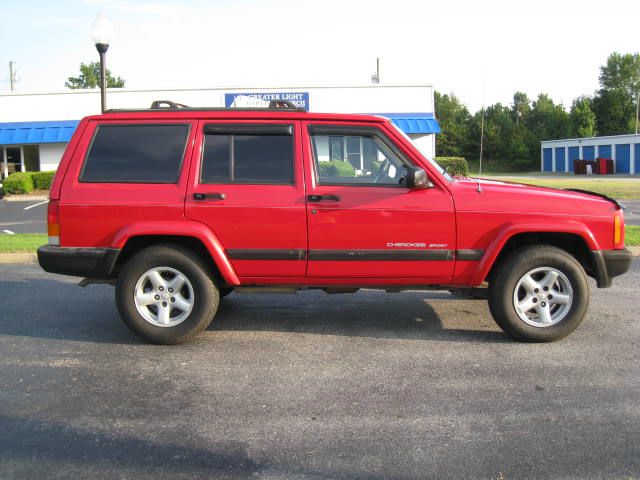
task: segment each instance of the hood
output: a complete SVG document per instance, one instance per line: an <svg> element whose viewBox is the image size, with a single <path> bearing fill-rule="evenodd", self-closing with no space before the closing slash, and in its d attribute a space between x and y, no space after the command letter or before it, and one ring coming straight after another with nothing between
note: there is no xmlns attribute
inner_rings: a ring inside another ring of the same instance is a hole
<svg viewBox="0 0 640 480"><path fill-rule="evenodd" d="M496 180L467 177L455 177L455 181L451 185L457 209L479 210L529 213L570 214L578 216L609 216L613 210L621 208L620 204L615 200L601 194L581 190L559 189L535 186Z"/></svg>

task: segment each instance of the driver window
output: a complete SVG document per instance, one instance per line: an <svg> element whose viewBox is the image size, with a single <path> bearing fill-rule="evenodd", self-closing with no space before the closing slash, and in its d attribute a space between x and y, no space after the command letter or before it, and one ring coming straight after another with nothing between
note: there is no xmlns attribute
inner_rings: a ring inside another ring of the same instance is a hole
<svg viewBox="0 0 640 480"><path fill-rule="evenodd" d="M355 184L372 185L399 185L403 183L406 172L406 168L402 161L375 135L312 134L312 141L315 165L318 184L331 185Z"/></svg>

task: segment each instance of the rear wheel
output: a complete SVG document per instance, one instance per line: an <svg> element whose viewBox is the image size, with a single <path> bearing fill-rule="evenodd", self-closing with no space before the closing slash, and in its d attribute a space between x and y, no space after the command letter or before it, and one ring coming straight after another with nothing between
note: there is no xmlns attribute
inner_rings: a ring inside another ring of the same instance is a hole
<svg viewBox="0 0 640 480"><path fill-rule="evenodd" d="M175 344L188 341L208 326L216 313L219 301L219 293L200 258L189 251L177 246L153 246L140 251L127 262L120 272L116 286L116 303L122 319L130 329L151 343L166 344Z"/></svg>
<svg viewBox="0 0 640 480"><path fill-rule="evenodd" d="M497 324L507 333L515 339L532 342L549 342L563 338L575 330L585 315L589 299L589 288L585 272L577 260L563 250L550 246L536 246L522 249L513 253L498 266L489 288L489 308Z"/></svg>

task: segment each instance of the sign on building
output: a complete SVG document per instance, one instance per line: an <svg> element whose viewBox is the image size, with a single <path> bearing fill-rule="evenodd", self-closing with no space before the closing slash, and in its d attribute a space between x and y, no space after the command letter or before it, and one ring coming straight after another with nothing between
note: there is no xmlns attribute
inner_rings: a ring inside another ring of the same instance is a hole
<svg viewBox="0 0 640 480"><path fill-rule="evenodd" d="M309 92L246 92L242 93L225 93L225 108L242 108L263 107L268 106L269 102L276 100L279 101L287 101L291 102L297 107L309 111Z"/></svg>

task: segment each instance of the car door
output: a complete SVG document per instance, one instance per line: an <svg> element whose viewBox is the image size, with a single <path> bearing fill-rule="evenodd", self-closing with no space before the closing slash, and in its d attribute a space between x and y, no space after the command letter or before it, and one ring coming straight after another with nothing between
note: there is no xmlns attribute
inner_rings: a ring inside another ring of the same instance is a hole
<svg viewBox="0 0 640 480"><path fill-rule="evenodd" d="M412 190L403 185L407 167L414 166L422 167L404 151L384 124L337 124L304 122L304 147L307 193L309 257L306 275L317 278L356 277L383 278L397 282L407 278L407 283L446 282L451 278L454 266L455 236L454 209L450 193L436 181L430 188Z"/></svg>
<svg viewBox="0 0 640 480"><path fill-rule="evenodd" d="M305 275L307 238L303 174L300 159L300 123L295 121L204 121L198 121L198 129L185 205L185 213L188 218L207 224L221 242L239 277L285 277Z"/></svg>

